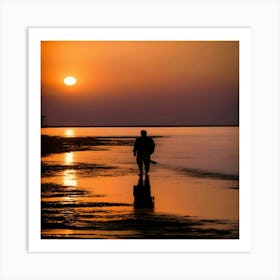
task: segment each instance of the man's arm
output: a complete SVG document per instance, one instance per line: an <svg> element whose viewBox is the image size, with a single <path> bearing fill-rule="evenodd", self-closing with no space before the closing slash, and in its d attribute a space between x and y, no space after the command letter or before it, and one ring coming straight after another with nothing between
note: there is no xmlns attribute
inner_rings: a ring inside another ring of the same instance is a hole
<svg viewBox="0 0 280 280"><path fill-rule="evenodd" d="M149 138L150 141L149 146L149 150L150 154L153 154L155 149L155 144L152 138Z"/></svg>

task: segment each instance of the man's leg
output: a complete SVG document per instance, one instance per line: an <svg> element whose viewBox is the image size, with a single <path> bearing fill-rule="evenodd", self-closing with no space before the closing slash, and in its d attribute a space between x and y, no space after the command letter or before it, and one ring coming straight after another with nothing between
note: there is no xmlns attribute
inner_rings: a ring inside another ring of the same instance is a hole
<svg viewBox="0 0 280 280"><path fill-rule="evenodd" d="M141 155L139 153L137 156L137 163L139 170L141 176L143 173L143 160Z"/></svg>
<svg viewBox="0 0 280 280"><path fill-rule="evenodd" d="M145 158L144 163L145 167L145 171L147 175L148 174L150 167L150 157L148 154Z"/></svg>

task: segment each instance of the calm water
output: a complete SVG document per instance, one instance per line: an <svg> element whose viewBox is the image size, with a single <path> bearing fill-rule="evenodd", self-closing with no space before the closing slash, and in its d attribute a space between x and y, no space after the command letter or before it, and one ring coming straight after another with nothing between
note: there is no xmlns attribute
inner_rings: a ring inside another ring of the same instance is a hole
<svg viewBox="0 0 280 280"><path fill-rule="evenodd" d="M239 204L239 182L238 178L239 160L239 127L211 127L169 128L146 128L149 135L153 137L156 144L156 150L151 158L159 163L152 165L149 178L151 196L154 200L154 207L135 207L133 194L134 186L139 183L138 170L132 153L134 137L138 136L141 128L42 128L42 135L65 137L75 140L79 137L102 137L106 140L117 140L105 145L101 144L87 146L86 150L53 153L42 157L42 220L42 238L238 238Z"/></svg>

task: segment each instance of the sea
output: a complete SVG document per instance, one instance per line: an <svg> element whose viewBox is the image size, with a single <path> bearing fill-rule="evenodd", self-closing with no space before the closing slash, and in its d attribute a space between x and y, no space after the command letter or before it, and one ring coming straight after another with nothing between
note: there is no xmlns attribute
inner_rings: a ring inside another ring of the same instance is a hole
<svg viewBox="0 0 280 280"><path fill-rule="evenodd" d="M41 129L41 134L64 145L41 155L41 238L46 239L96 239L239 239L239 127L47 127ZM155 143L155 150L151 157L152 161L148 176L140 176L133 152L134 142L144 128Z"/></svg>

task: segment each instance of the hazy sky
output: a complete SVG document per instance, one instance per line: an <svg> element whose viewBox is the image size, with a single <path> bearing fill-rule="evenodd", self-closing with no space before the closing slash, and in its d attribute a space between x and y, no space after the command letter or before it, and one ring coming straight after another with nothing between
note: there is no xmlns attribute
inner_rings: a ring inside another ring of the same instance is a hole
<svg viewBox="0 0 280 280"><path fill-rule="evenodd" d="M161 125L238 125L239 103L239 41L106 41L42 41L41 49L42 114L47 117L47 125L67 125L71 126L84 125L127 125L138 126ZM63 81L66 76L74 76L78 82L72 86L65 85Z"/></svg>

